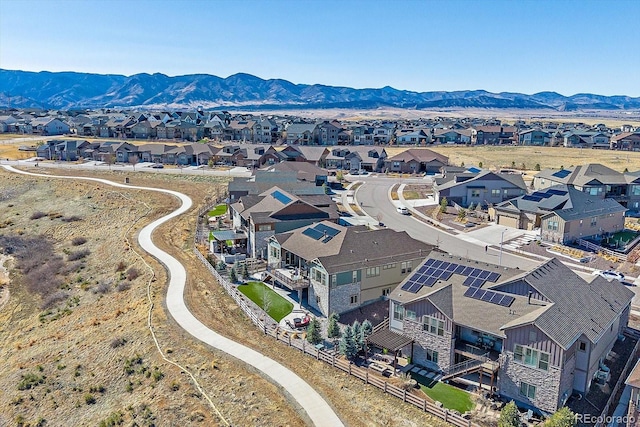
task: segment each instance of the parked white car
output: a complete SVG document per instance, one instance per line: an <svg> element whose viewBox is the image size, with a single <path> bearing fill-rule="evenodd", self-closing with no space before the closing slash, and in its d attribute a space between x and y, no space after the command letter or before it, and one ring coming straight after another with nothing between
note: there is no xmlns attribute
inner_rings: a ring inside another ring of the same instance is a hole
<svg viewBox="0 0 640 427"><path fill-rule="evenodd" d="M398 213L405 215L409 215L410 214L408 209L406 207L402 206L398 206L396 209Z"/></svg>
<svg viewBox="0 0 640 427"><path fill-rule="evenodd" d="M613 270L596 270L591 274L596 275L598 275L610 281L615 279L616 280L620 282L623 282L625 278L624 274L621 273Z"/></svg>

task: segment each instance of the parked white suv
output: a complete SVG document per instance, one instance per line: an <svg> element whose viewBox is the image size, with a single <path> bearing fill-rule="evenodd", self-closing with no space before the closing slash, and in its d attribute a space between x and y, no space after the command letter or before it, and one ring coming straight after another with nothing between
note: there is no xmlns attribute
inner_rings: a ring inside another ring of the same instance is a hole
<svg viewBox="0 0 640 427"><path fill-rule="evenodd" d="M621 273L613 270L596 270L591 274L596 275L598 275L610 281L615 279L616 280L620 282L623 282L625 278L624 274Z"/></svg>
<svg viewBox="0 0 640 427"><path fill-rule="evenodd" d="M409 215L409 211L406 207L402 206L398 206L396 209L398 213L405 215Z"/></svg>

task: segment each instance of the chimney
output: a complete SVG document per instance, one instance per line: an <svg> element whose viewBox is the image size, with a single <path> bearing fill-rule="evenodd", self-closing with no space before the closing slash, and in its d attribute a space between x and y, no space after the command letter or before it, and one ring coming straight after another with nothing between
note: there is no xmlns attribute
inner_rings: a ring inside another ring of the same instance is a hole
<svg viewBox="0 0 640 427"><path fill-rule="evenodd" d="M531 292L533 291L529 291L528 294L528 304L531 304L531 298L533 293Z"/></svg>

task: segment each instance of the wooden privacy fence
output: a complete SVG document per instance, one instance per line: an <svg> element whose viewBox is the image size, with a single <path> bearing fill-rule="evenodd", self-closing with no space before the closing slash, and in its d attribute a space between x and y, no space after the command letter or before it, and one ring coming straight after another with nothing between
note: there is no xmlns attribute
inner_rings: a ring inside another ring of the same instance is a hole
<svg viewBox="0 0 640 427"><path fill-rule="evenodd" d="M429 401L414 395L402 388L393 385L376 375L370 375L369 369L357 367L349 361L337 358L335 354L318 348L303 339L292 338L292 333L287 330L280 329L277 323L265 314L255 312L249 303L245 300L245 296L238 291L236 287L218 272L207 260L198 249L194 247L194 252L198 258L206 267L256 326L262 330L264 334L299 350L305 354L324 362L353 376L391 395L424 411L458 427L479 427L469 420L444 408L437 406Z"/></svg>

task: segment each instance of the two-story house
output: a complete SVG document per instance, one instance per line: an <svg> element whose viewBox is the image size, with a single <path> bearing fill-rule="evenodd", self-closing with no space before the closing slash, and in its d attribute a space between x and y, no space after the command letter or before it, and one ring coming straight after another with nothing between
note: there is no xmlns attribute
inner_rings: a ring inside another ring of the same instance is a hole
<svg viewBox="0 0 640 427"><path fill-rule="evenodd" d="M450 174L434 181L434 189L437 203L445 197L449 204L456 204L465 208L474 205L486 206L498 203L526 194L527 188L521 174L499 173L481 170L477 173L467 172Z"/></svg>
<svg viewBox="0 0 640 427"><path fill-rule="evenodd" d="M434 174L439 173L442 167L448 165L448 157L428 149L410 149L391 157L384 159L384 167L388 172L411 173L421 173Z"/></svg>
<svg viewBox="0 0 640 427"><path fill-rule="evenodd" d="M546 261L528 271L502 267L461 258L434 251L389 295L390 305L389 333L404 340L405 346L400 352L412 356L412 362L440 372L442 381L473 372L490 375L498 392L504 399L513 400L521 407L547 414L555 412L575 391L586 395L595 376L608 370L606 358L627 324L633 292L620 283L594 276L590 282L582 278L556 259ZM370 337L373 342L379 341L374 334Z"/></svg>
<svg viewBox="0 0 640 427"><path fill-rule="evenodd" d="M269 237L268 262L271 270L290 267L296 268L304 280L304 287L308 289L308 305L327 316L334 312L339 314L384 297L423 260L424 256L432 250L433 246L413 239L405 232L399 232L389 229L371 230L363 226L345 227L325 221L287 232ZM283 279L282 284L287 285L287 281Z"/></svg>
<svg viewBox="0 0 640 427"><path fill-rule="evenodd" d="M246 240L247 255L256 258L267 258L267 243L266 239L275 234L289 231L296 228L322 221L338 222L338 213L336 205L328 195L294 195L275 186L259 195L249 195L243 196L235 203L231 204L229 209L234 229L246 233Z"/></svg>

